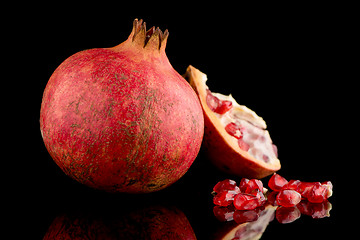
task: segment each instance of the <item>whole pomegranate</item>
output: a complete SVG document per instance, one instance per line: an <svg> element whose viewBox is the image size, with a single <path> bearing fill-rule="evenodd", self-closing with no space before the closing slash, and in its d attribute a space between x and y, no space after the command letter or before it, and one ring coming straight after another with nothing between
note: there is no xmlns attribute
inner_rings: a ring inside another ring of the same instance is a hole
<svg viewBox="0 0 360 240"><path fill-rule="evenodd" d="M40 127L45 146L56 163L66 174L81 183L94 188L112 192L145 193L163 189L176 181L187 172L197 155L201 144L204 128L203 112L196 94L187 82L172 67L165 53L168 31L163 32L158 28L151 27L147 32L145 21L134 19L132 33L126 41L112 48L97 48L79 52L66 59L54 72L48 82L43 95L40 116Z"/></svg>

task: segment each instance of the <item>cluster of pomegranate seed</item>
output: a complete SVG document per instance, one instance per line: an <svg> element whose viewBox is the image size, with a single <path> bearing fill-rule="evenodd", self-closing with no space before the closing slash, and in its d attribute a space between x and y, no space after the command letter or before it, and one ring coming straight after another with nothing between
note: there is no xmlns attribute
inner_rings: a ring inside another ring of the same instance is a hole
<svg viewBox="0 0 360 240"><path fill-rule="evenodd" d="M291 207L297 205L302 199L306 199L312 203L321 203L328 199L332 194L332 190L333 186L331 182L327 181L322 183L318 182L302 182L298 180L292 180L288 181L283 177L275 173L270 179L268 183L269 188L274 191L273 196L276 200L275 199L274 203L285 207Z"/></svg>
<svg viewBox="0 0 360 240"><path fill-rule="evenodd" d="M288 181L276 173L269 179L268 186L274 192L269 192L263 185L262 181L257 179L252 179L242 178L238 187L234 180L226 179L217 183L213 189L213 203L216 205L213 210L216 217L222 221L229 221L233 220L240 224L241 223L255 221L269 205L276 207L276 219L281 223L289 223L294 221L299 218L302 214L311 216L314 218L322 218L328 216L331 209L331 205L327 200L332 194L332 185L330 181L321 183L317 182L310 183L297 180L292 180Z"/></svg>
<svg viewBox="0 0 360 240"><path fill-rule="evenodd" d="M264 189L261 180L243 178L238 187L234 180L227 179L219 182L215 185L212 192L216 194L213 199L214 204L220 206L228 206L233 204L236 209L241 210L251 210L263 205L266 201L264 194Z"/></svg>

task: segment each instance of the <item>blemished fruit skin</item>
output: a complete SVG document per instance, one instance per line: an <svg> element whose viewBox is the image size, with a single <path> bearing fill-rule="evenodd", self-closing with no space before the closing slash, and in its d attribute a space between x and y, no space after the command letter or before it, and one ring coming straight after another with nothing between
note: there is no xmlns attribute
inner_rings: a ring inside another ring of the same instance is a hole
<svg viewBox="0 0 360 240"><path fill-rule="evenodd" d="M175 182L186 173L198 154L202 140L204 128L203 114L198 98L190 86L172 67L165 53L165 47L167 39L167 30L163 33L158 29L152 28L146 32L145 22L135 20L133 30L128 39L120 45L108 49L100 48L81 51L69 57L55 70L48 82L43 95L40 116L40 128L46 148L57 165L69 176L83 184L94 188L112 192L143 193L156 191L164 188Z"/></svg>

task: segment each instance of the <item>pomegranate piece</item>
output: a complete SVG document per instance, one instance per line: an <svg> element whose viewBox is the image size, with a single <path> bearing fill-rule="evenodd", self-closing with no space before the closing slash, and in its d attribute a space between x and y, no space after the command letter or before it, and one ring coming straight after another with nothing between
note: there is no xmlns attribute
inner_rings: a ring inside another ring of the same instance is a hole
<svg viewBox="0 0 360 240"><path fill-rule="evenodd" d="M238 104L234 98L230 95L227 96L219 93L211 92L206 84L207 78L205 74L193 67L189 66L184 76L188 81L198 95L203 108L205 120L205 131L203 143L203 148L205 153L215 166L220 170L233 175L250 178L256 178L260 179L269 175L279 170L281 166L277 154L277 148L273 144L269 133L265 121L253 111L245 106Z"/></svg>
<svg viewBox="0 0 360 240"><path fill-rule="evenodd" d="M234 198L234 197L237 193L236 191L226 190L223 191L215 195L213 199L213 203L216 205L225 207L230 205L233 202Z"/></svg>
<svg viewBox="0 0 360 240"><path fill-rule="evenodd" d="M301 217L301 213L299 209L296 207L282 207L284 206L277 208L276 211L275 216L279 223L284 224L290 223L295 221L296 220Z"/></svg>
<svg viewBox="0 0 360 240"><path fill-rule="evenodd" d="M220 114L224 114L232 108L232 102L230 101L225 100L221 100L212 94L210 90L208 89L207 88L207 93L206 100L208 107L214 112Z"/></svg>
<svg viewBox="0 0 360 240"><path fill-rule="evenodd" d="M333 183L332 185L331 181L327 181L322 183L321 184L325 186L327 190L326 191L326 199L332 196L333 190Z"/></svg>
<svg viewBox="0 0 360 240"><path fill-rule="evenodd" d="M304 198L308 198L309 195L315 183L313 182L301 182L298 186L297 190L301 195Z"/></svg>
<svg viewBox="0 0 360 240"><path fill-rule="evenodd" d="M290 180L289 182L285 184L282 188L282 190L293 190L297 191L297 189L301 182L298 180Z"/></svg>
<svg viewBox="0 0 360 240"><path fill-rule="evenodd" d="M230 135L236 138L237 139L241 139L243 136L243 132L242 134L243 128L236 124L237 123L232 122L228 124L227 124L225 128L226 132Z"/></svg>
<svg viewBox="0 0 360 240"><path fill-rule="evenodd" d="M260 206L261 205L259 201L258 197L255 196L250 194L242 193L238 193L234 198L233 203L235 208L239 210L251 210L256 208Z"/></svg>
<svg viewBox="0 0 360 240"><path fill-rule="evenodd" d="M242 178L240 182L239 187L241 192L246 193L248 186L248 184L250 180L246 178Z"/></svg>
<svg viewBox="0 0 360 240"><path fill-rule="evenodd" d="M243 193L247 193L249 194L256 190L258 190L261 192L263 192L263 184L261 180L256 179L252 179L250 180L246 178L242 178L242 179L239 186L241 192Z"/></svg>
<svg viewBox="0 0 360 240"><path fill-rule="evenodd" d="M274 191L280 191L284 185L288 183L288 181L283 177L278 174L274 173L272 177L269 180L268 184L269 188L273 190Z"/></svg>
<svg viewBox="0 0 360 240"><path fill-rule="evenodd" d="M328 189L326 185L324 185L320 184L322 183L316 182L309 193L307 198L309 202L316 203L320 203L326 200L327 199Z"/></svg>
<svg viewBox="0 0 360 240"><path fill-rule="evenodd" d="M217 193L219 193L225 190L232 190L240 192L240 191L239 187L236 186L236 182L234 180L226 179L219 182L214 186L213 191Z"/></svg>
<svg viewBox="0 0 360 240"><path fill-rule="evenodd" d="M277 196L276 199L277 204L278 204L285 207L292 207L298 204L301 200L301 194L294 190L281 190Z"/></svg>

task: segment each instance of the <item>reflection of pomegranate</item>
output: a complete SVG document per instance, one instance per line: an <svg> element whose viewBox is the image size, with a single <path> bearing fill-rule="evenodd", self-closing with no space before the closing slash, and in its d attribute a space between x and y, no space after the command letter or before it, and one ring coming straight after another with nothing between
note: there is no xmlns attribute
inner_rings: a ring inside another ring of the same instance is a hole
<svg viewBox="0 0 360 240"><path fill-rule="evenodd" d="M231 95L227 96L217 93L211 92L206 85L207 78L205 74L189 65L185 76L198 95L203 109L205 121L205 132L203 145L210 159L219 169L231 174L251 178L262 178L280 169L280 162L277 157L277 147L273 144L268 131L266 129L266 122L254 112L245 106L239 105Z"/></svg>
<svg viewBox="0 0 360 240"><path fill-rule="evenodd" d="M269 223L274 219L275 211L276 207L270 206L272 205L267 205L265 209L259 212L255 220L250 221L240 224L235 221L230 222L226 224L220 229L215 233L213 239L219 240L246 239L260 239L265 230ZM237 211L232 212L234 220L240 219L242 217L240 211L236 210ZM245 212L250 213L249 210Z"/></svg>
<svg viewBox="0 0 360 240"><path fill-rule="evenodd" d="M198 98L190 86L171 66L165 52L168 31L163 32L158 28L151 27L147 32L145 22L135 19L131 34L126 41L112 48L98 48L79 52L66 59L53 73L45 89L41 106L40 127L45 145L53 159L67 175L88 186L109 191L139 193L160 190L177 181L190 167L199 151L203 135L203 115Z"/></svg>
<svg viewBox="0 0 360 240"><path fill-rule="evenodd" d="M107 216L86 214L62 215L57 217L50 226L43 240L69 239L73 240L82 239L136 239L153 240L158 239L171 240L178 239L191 240L196 238L192 228L186 216L178 209L174 207L153 206L151 207L143 208L121 216L115 215Z"/></svg>

